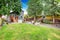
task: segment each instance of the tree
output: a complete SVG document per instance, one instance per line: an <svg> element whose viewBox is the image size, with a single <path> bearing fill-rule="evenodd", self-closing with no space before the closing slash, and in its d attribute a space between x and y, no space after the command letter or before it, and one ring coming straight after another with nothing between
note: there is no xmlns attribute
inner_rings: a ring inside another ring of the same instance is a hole
<svg viewBox="0 0 60 40"><path fill-rule="evenodd" d="M49 11L50 13L53 17L53 23L55 23L55 16L59 15L60 13L60 9L59 11L60 7L58 5L59 2L55 0L51 0L51 6Z"/></svg>
<svg viewBox="0 0 60 40"><path fill-rule="evenodd" d="M9 14L10 12L10 10L16 11L20 13L21 11L21 1L19 0L0 0L0 14Z"/></svg>
<svg viewBox="0 0 60 40"><path fill-rule="evenodd" d="M58 1L56 0L33 0L35 1L31 0L28 2L28 14L35 17L35 20L37 15L41 15L43 13L46 17L46 15L50 15L53 16L53 22L55 20L54 17L55 16L57 15L60 14L60 9L59 11L60 7L58 5L59 1L58 3L59 0ZM57 13L58 13L59 14L57 14Z"/></svg>
<svg viewBox="0 0 60 40"><path fill-rule="evenodd" d="M42 5L41 4L39 4L39 1L38 0L35 0L33 1L33 0L31 0L28 2L28 5L29 7L28 7L28 14L29 16L33 16L34 17L34 24L36 22L36 18L38 14L41 13L41 10L42 10ZM41 6L40 5L41 5ZM40 8L41 7L41 8Z"/></svg>

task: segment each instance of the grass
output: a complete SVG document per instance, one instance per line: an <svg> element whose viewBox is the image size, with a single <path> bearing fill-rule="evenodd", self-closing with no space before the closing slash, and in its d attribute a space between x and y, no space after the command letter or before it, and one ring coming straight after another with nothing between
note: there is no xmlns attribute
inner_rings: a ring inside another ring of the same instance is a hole
<svg viewBox="0 0 60 40"><path fill-rule="evenodd" d="M21 23L23 24L11 24L3 26L0 30L0 40L60 40L60 29L50 28L37 26L29 24Z"/></svg>

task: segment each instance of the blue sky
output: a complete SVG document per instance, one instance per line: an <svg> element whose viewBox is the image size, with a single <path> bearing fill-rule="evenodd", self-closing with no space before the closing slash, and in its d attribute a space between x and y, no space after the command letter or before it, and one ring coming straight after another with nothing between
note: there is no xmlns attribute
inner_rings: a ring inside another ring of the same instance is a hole
<svg viewBox="0 0 60 40"><path fill-rule="evenodd" d="M21 0L22 4L22 9L25 10L28 8L27 4L28 0Z"/></svg>

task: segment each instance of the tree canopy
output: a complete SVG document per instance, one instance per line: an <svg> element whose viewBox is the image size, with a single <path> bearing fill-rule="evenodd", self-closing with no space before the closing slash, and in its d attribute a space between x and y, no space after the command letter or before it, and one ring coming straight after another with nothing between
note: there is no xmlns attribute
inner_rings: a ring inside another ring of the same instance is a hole
<svg viewBox="0 0 60 40"><path fill-rule="evenodd" d="M0 14L9 14L11 10L16 11L20 13L21 9L21 1L19 0L0 0Z"/></svg>
<svg viewBox="0 0 60 40"><path fill-rule="evenodd" d="M29 0L28 5L28 14L32 16L33 16L41 15L42 13L42 11L44 11L44 15L57 15L55 14L59 15L60 14L60 10L58 9L60 9L60 5L58 6L60 0L36 0L32 1L34 0Z"/></svg>

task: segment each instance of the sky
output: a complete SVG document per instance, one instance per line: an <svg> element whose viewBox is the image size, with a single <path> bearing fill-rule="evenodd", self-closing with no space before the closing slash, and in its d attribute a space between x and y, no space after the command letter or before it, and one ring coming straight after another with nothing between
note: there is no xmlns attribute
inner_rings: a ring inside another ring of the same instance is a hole
<svg viewBox="0 0 60 40"><path fill-rule="evenodd" d="M28 8L27 4L28 0L21 0L22 4L22 9L25 10Z"/></svg>

